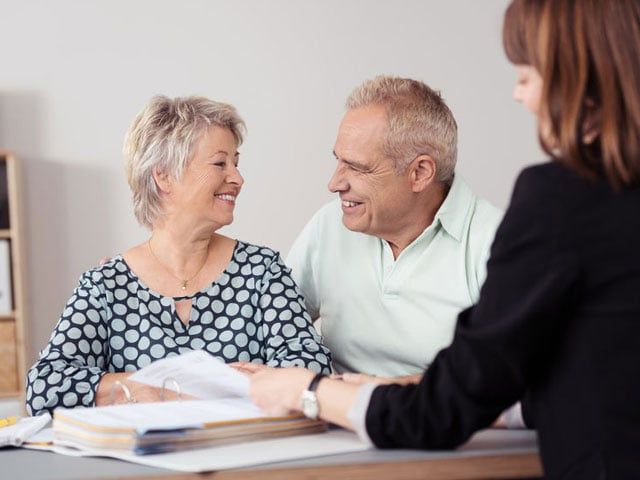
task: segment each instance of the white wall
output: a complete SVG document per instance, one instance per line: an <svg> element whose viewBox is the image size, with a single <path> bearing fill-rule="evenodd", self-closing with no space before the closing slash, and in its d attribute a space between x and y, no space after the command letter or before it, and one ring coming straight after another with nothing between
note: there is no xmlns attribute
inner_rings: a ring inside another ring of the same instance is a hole
<svg viewBox="0 0 640 480"><path fill-rule="evenodd" d="M0 148L12 149L24 164L24 195L26 218L32 359L45 342L80 273L94 265L97 259L123 250L145 238L146 232L137 226L131 213L129 192L122 171L121 142L131 118L153 94L181 95L198 94L235 104L250 128L240 164L246 183L237 208L236 221L226 233L286 252L299 229L318 207L331 198L325 187L334 166L331 150L346 95L363 80L382 73L414 77L442 90L460 126L459 170L479 194L505 207L518 169L543 158L536 144L533 121L511 99L513 73L502 52L500 37L501 17L508 0L245 0L104 0L0 1Z"/></svg>

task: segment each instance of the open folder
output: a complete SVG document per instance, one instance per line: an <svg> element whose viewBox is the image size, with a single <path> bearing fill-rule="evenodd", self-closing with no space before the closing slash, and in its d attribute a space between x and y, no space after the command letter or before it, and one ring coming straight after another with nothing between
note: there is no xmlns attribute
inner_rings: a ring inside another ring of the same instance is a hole
<svg viewBox="0 0 640 480"><path fill-rule="evenodd" d="M327 430L324 422L311 420L299 415L279 417L268 416L248 401L243 399L219 399L118 405L93 408L55 409L53 427L56 443L77 448L124 450L140 455L173 451L229 443L319 432Z"/></svg>
<svg viewBox="0 0 640 480"><path fill-rule="evenodd" d="M173 390L200 400L173 401L150 403L135 403L89 408L57 408L54 412L53 430L56 444L80 448L130 451L137 454L159 453L229 443L326 431L326 425L323 421L311 420L299 414L277 417L267 415L252 403L248 397L248 378L203 351L194 351L182 355L164 359L153 363L131 376L130 380Z"/></svg>

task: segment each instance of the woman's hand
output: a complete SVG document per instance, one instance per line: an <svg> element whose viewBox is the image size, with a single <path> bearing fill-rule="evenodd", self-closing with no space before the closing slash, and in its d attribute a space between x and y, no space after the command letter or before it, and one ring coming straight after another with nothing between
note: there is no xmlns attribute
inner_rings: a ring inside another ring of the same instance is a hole
<svg viewBox="0 0 640 480"><path fill-rule="evenodd" d="M109 373L104 375L98 385L95 400L95 406L101 406L131 403L130 399L136 403L143 403L178 400L178 394L170 389L165 389L163 399L162 389L157 387L152 386L129 380L128 379L131 373L124 372L122 373ZM181 400L189 400L196 398L192 396L183 394L179 396ZM128 398L124 388L115 382L120 382L128 391L130 398Z"/></svg>
<svg viewBox="0 0 640 480"><path fill-rule="evenodd" d="M300 368L271 368L265 367L252 374L250 393L252 401L262 409L272 415L285 415L292 411L299 411L301 407L300 400L303 392L314 377L314 373L309 370Z"/></svg>
<svg viewBox="0 0 640 480"><path fill-rule="evenodd" d="M265 365L248 362L234 362L227 365L233 368L240 372L250 376L260 371L272 368Z"/></svg>
<svg viewBox="0 0 640 480"><path fill-rule="evenodd" d="M250 394L254 403L267 412L273 415L284 415L292 411L301 411L301 395L307 388L315 375L312 371L300 368L267 368L252 375ZM319 414L321 418L349 429L353 428L347 414L355 402L360 387L354 384L329 378L325 378L319 383L316 392L319 404Z"/></svg>

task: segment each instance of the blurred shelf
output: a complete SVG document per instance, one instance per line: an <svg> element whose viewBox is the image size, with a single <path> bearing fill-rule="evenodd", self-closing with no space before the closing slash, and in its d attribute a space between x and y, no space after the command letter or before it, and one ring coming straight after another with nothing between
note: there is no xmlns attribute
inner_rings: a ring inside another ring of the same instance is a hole
<svg viewBox="0 0 640 480"><path fill-rule="evenodd" d="M0 294L5 295L9 294L10 301L7 306L7 297L2 297L4 313L0 313L0 399L17 399L20 403L24 403L25 379L25 342L27 335L25 323L24 275L26 270L23 257L22 224L23 219L20 190L21 184L21 164L11 152L0 149L0 215L2 226L8 228L0 228L0 242L3 247L3 252L8 252L9 258L2 258L2 278ZM8 286L5 279L8 272Z"/></svg>

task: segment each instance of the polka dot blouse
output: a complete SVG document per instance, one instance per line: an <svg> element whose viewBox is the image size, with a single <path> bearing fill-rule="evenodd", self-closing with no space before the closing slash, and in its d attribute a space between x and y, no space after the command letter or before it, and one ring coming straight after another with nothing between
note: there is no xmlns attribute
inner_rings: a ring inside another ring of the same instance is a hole
<svg viewBox="0 0 640 480"><path fill-rule="evenodd" d="M28 373L26 398L28 411L33 415L58 407L94 406L97 386L103 374L117 372L133 372L159 359L193 350L204 350L226 362L244 361L275 366L297 366L330 373L330 353L313 327L300 293L279 255L272 250L238 241L229 264L219 278L209 286L189 297L164 297L149 289L130 269L121 256L82 275L47 344ZM189 298L192 302L189 322L185 326L176 313L175 302Z"/></svg>

